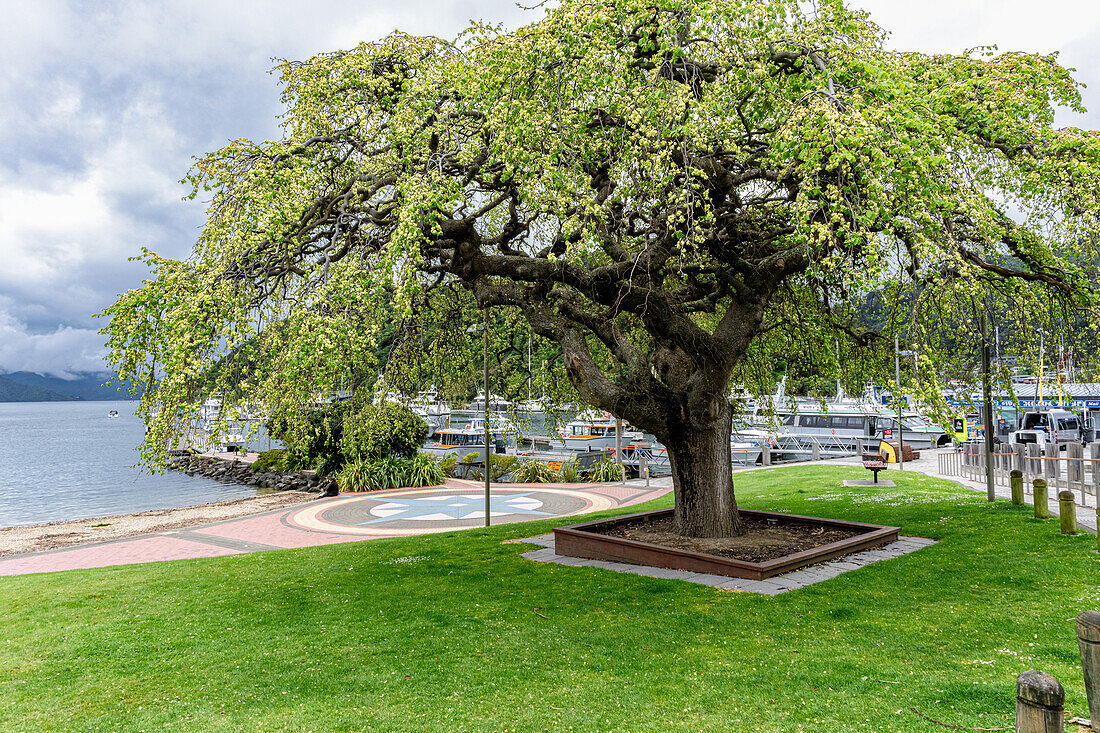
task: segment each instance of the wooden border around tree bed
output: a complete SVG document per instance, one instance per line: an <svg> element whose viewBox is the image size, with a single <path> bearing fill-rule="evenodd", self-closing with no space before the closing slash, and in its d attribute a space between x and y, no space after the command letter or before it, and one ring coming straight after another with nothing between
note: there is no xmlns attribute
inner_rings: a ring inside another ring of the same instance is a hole
<svg viewBox="0 0 1100 733"><path fill-rule="evenodd" d="M560 527L554 530L555 553L559 555L674 569L756 580L761 580L820 562L897 540L899 528L847 521L755 510L739 510L742 515L776 519L781 523L806 523L861 531L859 535L772 560L756 563L600 534L594 530L641 519L660 518L673 515L672 508L631 514L613 518Z"/></svg>

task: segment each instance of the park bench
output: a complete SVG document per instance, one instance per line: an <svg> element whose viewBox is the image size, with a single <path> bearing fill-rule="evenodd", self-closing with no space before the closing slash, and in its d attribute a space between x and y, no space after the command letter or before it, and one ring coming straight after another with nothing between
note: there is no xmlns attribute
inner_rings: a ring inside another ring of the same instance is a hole
<svg viewBox="0 0 1100 733"><path fill-rule="evenodd" d="M878 484L878 472L887 469L886 457L881 453L864 453L862 456L862 461L864 468L873 472L874 478L874 483Z"/></svg>

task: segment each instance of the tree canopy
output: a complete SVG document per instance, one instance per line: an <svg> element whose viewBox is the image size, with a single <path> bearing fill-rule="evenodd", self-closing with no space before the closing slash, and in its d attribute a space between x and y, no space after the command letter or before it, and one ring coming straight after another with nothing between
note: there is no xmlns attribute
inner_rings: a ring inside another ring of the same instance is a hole
<svg viewBox="0 0 1100 733"><path fill-rule="evenodd" d="M980 49L956 56L891 51L867 15L827 0L808 11L797 0L610 0L564 3L514 32L475 23L455 41L395 33L381 41L282 65L284 139L261 143L240 139L198 160L190 177L195 195L210 196L208 220L190 259L181 263L146 254L156 276L108 309L111 354L123 377L155 377L142 408L151 419L147 455L167 448L209 365L247 340L257 352L239 390L273 410L295 406L336 381L346 367L369 359L382 312L393 307L414 316L447 289L466 289L481 307L516 309L539 336L561 345L567 377L582 398L654 434L670 450L680 531L694 535L728 535L741 530L730 477L728 383L756 354L831 349L835 337L860 347L876 337L857 317L865 294L882 289L889 309L909 296L886 320L894 330L963 317L990 295L1011 302L1022 315L1093 306L1100 189L1100 139L1095 132L1053 127L1056 107L1082 108L1076 83L1054 57Z"/></svg>

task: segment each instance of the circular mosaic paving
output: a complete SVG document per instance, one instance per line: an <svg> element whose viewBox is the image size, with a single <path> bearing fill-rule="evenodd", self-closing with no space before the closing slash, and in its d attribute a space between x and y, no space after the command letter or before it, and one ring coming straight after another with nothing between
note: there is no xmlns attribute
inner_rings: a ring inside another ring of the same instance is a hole
<svg viewBox="0 0 1100 733"><path fill-rule="evenodd" d="M440 487L382 492L366 495L350 496L310 506L290 515L287 520L290 524L307 529L374 536L415 534L481 526L485 524L485 494L472 486ZM490 498L490 523L495 524L517 522L607 509L615 505L613 501L601 495L588 492L553 488L503 488L493 487Z"/></svg>

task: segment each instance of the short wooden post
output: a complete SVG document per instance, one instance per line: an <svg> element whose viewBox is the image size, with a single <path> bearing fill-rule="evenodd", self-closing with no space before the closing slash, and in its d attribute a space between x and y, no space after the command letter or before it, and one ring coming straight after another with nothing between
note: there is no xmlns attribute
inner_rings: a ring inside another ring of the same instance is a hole
<svg viewBox="0 0 1100 733"><path fill-rule="evenodd" d="M772 462L771 459L770 447L766 442L761 448L761 464L765 466L770 466Z"/></svg>
<svg viewBox="0 0 1100 733"><path fill-rule="evenodd" d="M1065 535L1073 535L1077 533L1077 527L1075 515L1075 501L1073 492L1068 490L1064 490L1058 493L1059 505L1059 512L1061 533Z"/></svg>
<svg viewBox="0 0 1100 733"><path fill-rule="evenodd" d="M1047 483L1044 479L1038 478L1033 480L1033 505L1035 518L1049 518L1048 496Z"/></svg>
<svg viewBox="0 0 1100 733"><path fill-rule="evenodd" d="M1023 480L1023 476L1021 470L1011 470L1010 479L1012 503L1015 505L1021 505L1024 503Z"/></svg>
<svg viewBox="0 0 1100 733"><path fill-rule="evenodd" d="M1085 611L1076 618L1076 627L1084 677L1085 688L1091 720L1095 725L1100 723L1100 613L1093 611Z"/></svg>
<svg viewBox="0 0 1100 733"><path fill-rule="evenodd" d="M1051 675L1040 671L1032 670L1020 674L1017 679L1017 699L1015 725L1015 733L1064 733L1064 691L1060 683Z"/></svg>
<svg viewBox="0 0 1100 733"><path fill-rule="evenodd" d="M812 460L816 461L820 460L820 445L815 438L812 442L812 448L811 446L812 454Z"/></svg>
<svg viewBox="0 0 1100 733"><path fill-rule="evenodd" d="M1025 444L1020 443L1013 445L1016 457L1016 468L1023 473L1026 473L1028 469L1026 458L1027 458L1027 448Z"/></svg>

